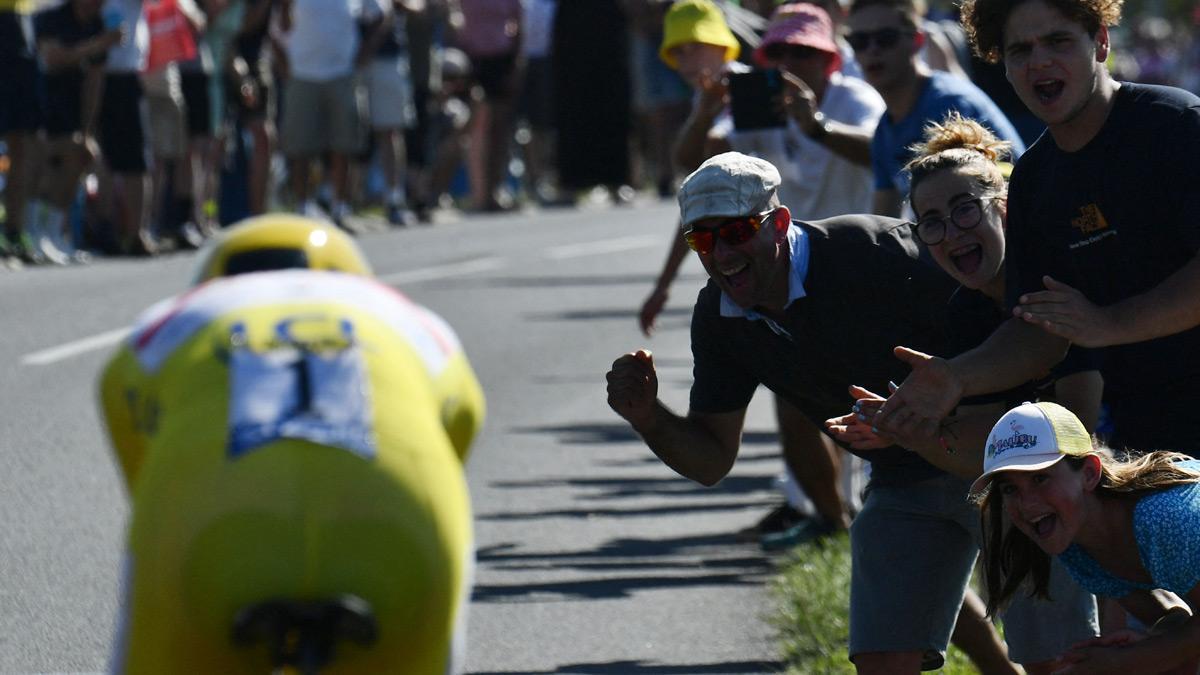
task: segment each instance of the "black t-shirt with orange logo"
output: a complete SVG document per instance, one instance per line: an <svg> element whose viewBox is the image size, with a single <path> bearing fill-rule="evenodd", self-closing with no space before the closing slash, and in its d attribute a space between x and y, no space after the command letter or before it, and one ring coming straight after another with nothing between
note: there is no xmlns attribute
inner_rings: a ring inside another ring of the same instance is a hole
<svg viewBox="0 0 1200 675"><path fill-rule="evenodd" d="M1200 98L1179 88L1123 83L1102 129L1083 149L1068 153L1059 149L1049 134L1043 135L1018 162L1010 184L1007 235L1007 304L1014 305L1021 294L1044 289L1042 275L1049 275L1081 291L1091 301L1103 307L1151 290L1191 260L1200 248ZM1171 449L1196 454L1200 448L1200 327L1166 337L1101 350L1101 369L1115 429L1114 443L1142 450Z"/></svg>

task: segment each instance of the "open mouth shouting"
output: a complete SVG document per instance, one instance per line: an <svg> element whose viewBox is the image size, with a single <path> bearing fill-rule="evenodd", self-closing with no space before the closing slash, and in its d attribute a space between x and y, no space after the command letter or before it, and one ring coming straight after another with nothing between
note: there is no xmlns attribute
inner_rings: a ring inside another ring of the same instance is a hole
<svg viewBox="0 0 1200 675"><path fill-rule="evenodd" d="M1028 520L1030 526L1037 539L1044 542L1054 533L1057 523L1057 515L1047 513Z"/></svg>
<svg viewBox="0 0 1200 675"><path fill-rule="evenodd" d="M1065 87L1065 83L1061 80L1055 79L1041 79L1033 83L1033 90L1040 103L1044 105L1050 105L1059 99Z"/></svg>
<svg viewBox="0 0 1200 675"><path fill-rule="evenodd" d="M983 257L983 248L977 241L972 243L961 245L946 252L955 268L959 273L965 276L969 276L978 271L982 263Z"/></svg>
<svg viewBox="0 0 1200 675"><path fill-rule="evenodd" d="M738 260L724 263L718 267L718 271L722 276L728 285L733 288L741 288L747 285L750 280L750 268L748 263L744 260Z"/></svg>

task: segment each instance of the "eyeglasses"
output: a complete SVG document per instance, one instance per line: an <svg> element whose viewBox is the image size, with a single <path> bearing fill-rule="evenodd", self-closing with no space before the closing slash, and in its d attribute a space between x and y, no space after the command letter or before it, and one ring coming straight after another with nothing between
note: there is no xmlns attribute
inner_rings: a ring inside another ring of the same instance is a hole
<svg viewBox="0 0 1200 675"><path fill-rule="evenodd" d="M780 61L786 58L797 60L806 60L829 54L822 50L802 45L796 45L780 43L775 43L768 46L764 49L763 54L769 61Z"/></svg>
<svg viewBox="0 0 1200 675"><path fill-rule="evenodd" d="M775 211L773 210L757 215L731 219L714 228L699 229L691 228L684 232L685 239L690 249L701 254L709 254L715 247L716 238L731 246L740 245L750 240L761 228L767 217Z"/></svg>
<svg viewBox="0 0 1200 675"><path fill-rule="evenodd" d="M957 228L962 231L970 230L978 226L982 219L982 207L984 199L990 201L997 198L995 197L969 199L958 204L951 209L948 217L930 216L919 220L914 226L915 232L918 239L927 246L933 246L942 242L945 238L948 223L952 223Z"/></svg>
<svg viewBox="0 0 1200 675"><path fill-rule="evenodd" d="M886 28L874 31L864 31L848 33L846 40L854 51L864 51L869 48L872 43L876 44L880 49L888 49L896 45L902 36L912 35L913 31L907 31L895 28Z"/></svg>

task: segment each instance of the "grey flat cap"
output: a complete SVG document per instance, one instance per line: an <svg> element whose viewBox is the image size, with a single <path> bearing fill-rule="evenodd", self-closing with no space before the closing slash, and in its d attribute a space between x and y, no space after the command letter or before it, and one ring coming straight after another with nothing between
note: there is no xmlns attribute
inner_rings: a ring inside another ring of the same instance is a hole
<svg viewBox="0 0 1200 675"><path fill-rule="evenodd" d="M737 152L726 152L710 158L684 180L678 192L678 200L681 212L681 223L686 226L700 219L714 217L732 217L754 215L765 211L781 180L780 174L774 165L764 160Z"/></svg>

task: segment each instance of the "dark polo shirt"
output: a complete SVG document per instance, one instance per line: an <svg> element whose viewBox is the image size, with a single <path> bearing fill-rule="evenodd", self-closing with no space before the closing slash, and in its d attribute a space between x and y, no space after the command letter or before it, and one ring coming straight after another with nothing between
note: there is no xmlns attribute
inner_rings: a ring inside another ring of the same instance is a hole
<svg viewBox="0 0 1200 675"><path fill-rule="evenodd" d="M808 243L807 272L803 282L805 295L790 302L777 332L767 321L720 315L721 292L711 280L699 294L692 320L694 379L690 401L691 411L702 413L732 412L746 407L760 383L790 402L823 429L824 420L847 413L853 402L847 390L851 384L862 385L877 393L886 394L888 381L902 382L910 369L891 352L899 344L931 354L946 355L952 345L947 318L948 301L956 286L950 277L921 255L910 228L904 221L873 215L846 215L809 223L793 222L792 227L804 229ZM891 485L912 483L944 473L915 454L896 446L881 450L855 452L872 463L872 482Z"/></svg>

